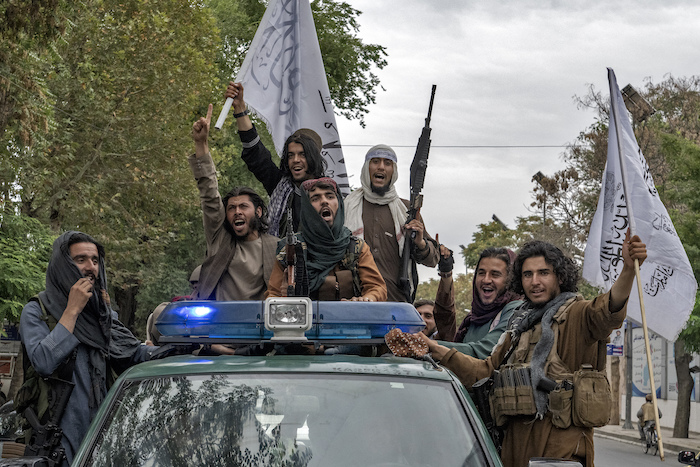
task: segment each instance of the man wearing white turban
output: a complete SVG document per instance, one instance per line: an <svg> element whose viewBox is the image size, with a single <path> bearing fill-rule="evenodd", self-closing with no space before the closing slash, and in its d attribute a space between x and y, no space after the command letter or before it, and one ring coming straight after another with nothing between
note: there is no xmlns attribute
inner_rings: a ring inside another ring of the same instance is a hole
<svg viewBox="0 0 700 467"><path fill-rule="evenodd" d="M420 215L406 225L408 201L399 198L394 186L398 176L396 153L390 146L380 144L373 147L368 151L361 173L361 188L355 190L345 199L346 219L345 224L355 236L363 239L369 245L378 268L386 283L388 291L388 301L413 302L418 279L416 262L434 268L439 260L438 245L426 232ZM409 271L411 286L411 297L407 297L399 285L404 243L404 235L412 231L416 233L411 252L411 267Z"/></svg>

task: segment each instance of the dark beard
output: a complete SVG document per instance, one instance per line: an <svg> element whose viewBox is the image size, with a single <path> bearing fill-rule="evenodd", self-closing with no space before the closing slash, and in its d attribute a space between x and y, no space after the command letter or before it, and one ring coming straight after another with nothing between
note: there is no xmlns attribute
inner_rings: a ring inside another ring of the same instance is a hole
<svg viewBox="0 0 700 467"><path fill-rule="evenodd" d="M380 187L376 187L373 185L371 185L371 191L376 194L380 196L384 196L390 189L391 185L384 186Z"/></svg>
<svg viewBox="0 0 700 467"><path fill-rule="evenodd" d="M262 224L260 217L256 216L248 222L248 235L237 235L227 218L224 222L224 226L227 231L233 236L236 241L246 241L251 233L257 232L261 232Z"/></svg>

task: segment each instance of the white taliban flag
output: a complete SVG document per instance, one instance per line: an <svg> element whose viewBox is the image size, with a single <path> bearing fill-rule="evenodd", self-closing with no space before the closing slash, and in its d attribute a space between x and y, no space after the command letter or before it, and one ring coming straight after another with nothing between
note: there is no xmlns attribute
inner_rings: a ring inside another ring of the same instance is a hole
<svg viewBox="0 0 700 467"><path fill-rule="evenodd" d="M621 271L623 266L622 245L627 227L631 226L633 234L637 234L647 246L648 257L640 268L641 285L643 292L648 328L670 341L675 340L685 324L694 306L697 286L688 258L665 207L659 197L646 161L637 143L613 70L608 68L611 99L607 161L597 208L590 230L584 257L583 277L592 284L609 290ZM628 317L641 324L641 312L638 292L630 294L627 312Z"/></svg>
<svg viewBox="0 0 700 467"><path fill-rule="evenodd" d="M258 28L236 80L243 83L245 99L251 110L265 122L272 136L277 153L281 156L286 138L300 128L309 128L318 133L323 143L322 154L327 163L326 175L333 178L344 195L349 194L350 189L328 85L310 5L308 0L272 0L269 4Z"/></svg>

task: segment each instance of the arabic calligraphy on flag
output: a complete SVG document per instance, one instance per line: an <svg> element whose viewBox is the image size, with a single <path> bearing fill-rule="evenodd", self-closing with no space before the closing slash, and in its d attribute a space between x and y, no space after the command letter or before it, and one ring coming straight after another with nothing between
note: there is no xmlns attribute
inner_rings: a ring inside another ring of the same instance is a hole
<svg viewBox="0 0 700 467"><path fill-rule="evenodd" d="M583 277L594 285L609 290L623 268L622 246L631 216L634 224L633 234L637 234L647 246L648 257L640 269L640 273L648 327L666 339L674 340L683 328L694 306L697 284L685 251L666 209L660 199L647 163L638 145L613 71L609 69L611 96L611 115L609 124L608 155L596 212L590 230L584 258ZM637 322L641 322L641 311L638 293L632 290L627 309L627 316ZM624 197L627 192L629 200Z"/></svg>
<svg viewBox="0 0 700 467"><path fill-rule="evenodd" d="M327 163L326 175L334 179L343 194L349 194L349 183L328 85L310 5L308 0L276 0L270 2L262 19L236 80L243 84L246 101L255 114L265 122L272 136L277 153L281 154L287 137L300 128L309 128L318 133L323 142L322 154Z"/></svg>

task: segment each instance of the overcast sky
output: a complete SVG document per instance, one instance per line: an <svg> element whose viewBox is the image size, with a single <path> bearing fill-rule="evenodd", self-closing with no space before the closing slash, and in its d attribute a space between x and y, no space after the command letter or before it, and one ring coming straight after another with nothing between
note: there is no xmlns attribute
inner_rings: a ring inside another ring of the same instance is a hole
<svg viewBox="0 0 700 467"><path fill-rule="evenodd" d="M408 198L409 168L428 108L431 84L437 85L432 121L432 143L424 192L423 215L428 231L453 250L470 243L478 225L490 222L494 213L511 228L517 217L529 215L533 174L540 170L547 176L564 167L561 157L564 147L537 148L515 147L478 148L473 146L564 146L595 121L593 111L577 109L573 96L586 96L589 84L608 96L607 67L614 68L620 89L629 83L641 90L648 78L657 84L669 74L680 77L700 74L700 2L675 0L625 1L573 1L345 0L361 12L359 36L366 42L386 46L388 66L377 72L385 91L380 91L362 129L358 122L337 118L351 185L359 186L359 175L366 151L374 144L383 143L395 147L399 161L398 193ZM420 268L421 280L438 276L431 270ZM462 255L456 255L456 263L462 264Z"/></svg>

